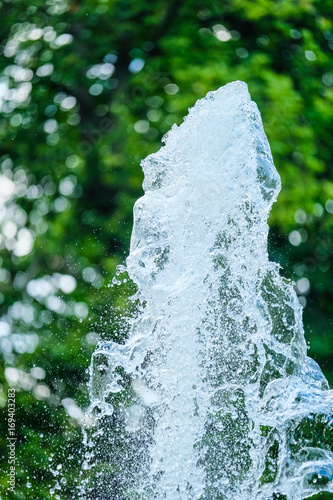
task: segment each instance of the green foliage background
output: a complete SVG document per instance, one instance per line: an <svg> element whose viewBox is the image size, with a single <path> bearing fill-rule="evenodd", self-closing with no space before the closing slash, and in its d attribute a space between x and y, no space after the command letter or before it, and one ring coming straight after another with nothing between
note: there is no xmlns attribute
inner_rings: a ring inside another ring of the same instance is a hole
<svg viewBox="0 0 333 500"><path fill-rule="evenodd" d="M0 297L1 405L4 416L1 421L2 478L0 482L4 498L27 499L76 498L80 478L82 410L89 405L86 384L89 359L99 338L113 338L116 330L111 310L122 305L125 299L110 286L117 265L123 263L128 252L134 201L142 194L140 160L159 148L162 135L175 123L180 124L189 107L208 92L234 80L244 80L260 110L283 188L270 216L270 249L272 258L282 263L284 276L295 280L304 305L305 334L310 344L310 355L319 362L329 381L333 384L332 331L333 176L331 161L331 134L333 122L333 5L331 0L258 0L168 1L88 0L84 2L61 0L0 0ZM16 494L8 493L7 434L7 387L16 387L17 447Z"/></svg>

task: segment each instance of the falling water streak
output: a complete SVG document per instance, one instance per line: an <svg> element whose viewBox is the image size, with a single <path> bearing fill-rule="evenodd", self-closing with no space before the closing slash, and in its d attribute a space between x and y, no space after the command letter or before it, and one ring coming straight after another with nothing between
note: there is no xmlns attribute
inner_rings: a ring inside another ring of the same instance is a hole
<svg viewBox="0 0 333 500"><path fill-rule="evenodd" d="M124 447L123 456L110 458L110 466L117 464L101 498L177 500L260 499L284 498L300 500L320 491L333 491L332 414L333 396L317 364L307 356L299 302L292 286L280 277L277 264L269 262L267 251L268 213L280 190L280 179L274 165L257 106L251 100L245 83L233 82L199 100L179 128L174 126L164 140L165 146L143 161L145 195L135 203L130 255L127 260L127 272L139 289L134 298L139 304L138 312L128 323L130 331L126 343L104 342L93 355L90 380L91 414L95 414L95 421L120 433ZM88 454L85 469L93 466L93 460ZM88 447L93 448L95 437L87 439ZM129 457L136 462L129 468Z"/></svg>

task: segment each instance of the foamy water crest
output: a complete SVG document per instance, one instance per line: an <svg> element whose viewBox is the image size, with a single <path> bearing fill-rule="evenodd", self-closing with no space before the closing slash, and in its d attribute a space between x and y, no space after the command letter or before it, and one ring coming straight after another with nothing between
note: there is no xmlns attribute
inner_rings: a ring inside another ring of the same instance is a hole
<svg viewBox="0 0 333 500"><path fill-rule="evenodd" d="M332 393L318 365L308 357L302 323L301 307L292 286L279 275L279 266L267 258L267 217L280 189L280 178L275 168L257 107L243 82L233 82L211 93L195 104L180 127L174 126L164 139L166 145L143 161L145 195L135 203L133 232L126 271L137 287L137 293L131 300L136 303L136 313L127 321L127 340L120 343L108 341L101 344L92 357L90 387L92 423L87 431L87 457L84 467L90 475L81 492L85 498L108 499L168 500L275 499L301 500L321 491L333 491L333 442Z"/></svg>

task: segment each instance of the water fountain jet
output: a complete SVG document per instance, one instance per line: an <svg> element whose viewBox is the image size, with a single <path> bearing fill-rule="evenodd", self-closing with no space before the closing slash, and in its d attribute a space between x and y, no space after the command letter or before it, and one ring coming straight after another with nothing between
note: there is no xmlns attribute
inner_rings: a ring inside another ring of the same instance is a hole
<svg viewBox="0 0 333 500"><path fill-rule="evenodd" d="M121 437L122 453L109 456L111 471L100 499L180 500L261 499L285 498L300 500L322 490L333 491L332 415L333 397L326 380L316 363L308 357L301 317L301 307L292 286L279 275L279 266L267 258L267 217L280 189L280 179L275 167L256 104L252 102L245 83L233 82L209 94L192 108L180 127L174 126L164 139L166 145L143 161L145 195L135 203L133 232L126 271L137 286L138 313L128 322L129 332L126 343L104 342L93 355L90 380L91 412L98 411L95 425L112 429Z"/></svg>

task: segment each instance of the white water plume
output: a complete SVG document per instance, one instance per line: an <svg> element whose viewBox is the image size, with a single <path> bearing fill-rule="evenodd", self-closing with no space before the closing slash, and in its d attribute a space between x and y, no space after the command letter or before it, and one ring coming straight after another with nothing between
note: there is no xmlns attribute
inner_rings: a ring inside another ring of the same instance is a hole
<svg viewBox="0 0 333 500"><path fill-rule="evenodd" d="M129 334L125 343L104 342L93 355L90 380L91 412L98 412L97 420L109 443L107 458L109 469L102 493L87 498L158 500L283 499L300 500L321 491L333 491L333 443L332 394L318 365L308 357L301 317L301 307L292 286L279 275L279 266L269 261L267 251L268 213L280 190L280 178L275 168L257 107L243 82L235 82L210 93L193 107L180 127L174 126L164 139L166 145L143 161L145 195L134 206L134 225L126 271L139 289L133 300L139 302L138 312L128 322Z"/></svg>

